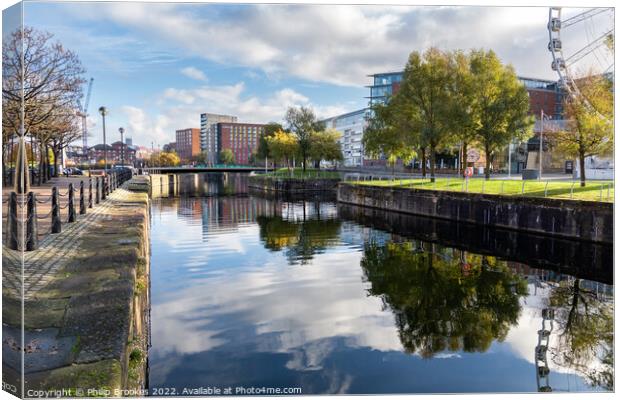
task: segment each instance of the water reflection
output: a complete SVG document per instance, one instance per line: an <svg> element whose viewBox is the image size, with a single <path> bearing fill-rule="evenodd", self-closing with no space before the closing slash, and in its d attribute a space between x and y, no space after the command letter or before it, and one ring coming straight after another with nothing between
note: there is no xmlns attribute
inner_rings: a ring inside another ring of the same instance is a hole
<svg viewBox="0 0 620 400"><path fill-rule="evenodd" d="M600 290L596 284L578 279L568 279L557 283L551 288L548 300L549 309L554 311L554 321L557 325L558 339L556 343L548 348L554 363L559 365L575 369L584 375L592 385L599 385L609 390L613 390L613 363L614 359L613 340L613 299L607 285Z"/></svg>
<svg viewBox="0 0 620 400"><path fill-rule="evenodd" d="M580 331L575 321L567 331L565 320L576 321L568 302L575 279L567 260L539 257L537 264L526 264L514 254L535 254L530 250L499 248L500 259L484 239L477 240L473 232L457 247L446 229L428 223L385 219L392 224L382 229L366 215L344 210L334 203L311 200L290 202L244 195L170 198L153 201L152 250L152 347L149 355L151 387L246 386L302 387L303 393L412 393L442 392L535 391L547 383L536 380L537 362L534 358L545 309L555 308L555 324L548 343L548 385L552 390L575 390L610 389L606 379L613 353L604 351L610 332L594 340L561 336ZM608 310L614 287L581 278L578 290L593 291L606 306L594 306L594 298L586 296L588 317L579 316L578 321L603 327L613 314ZM603 263L596 271L605 270L606 249L587 250ZM564 358L581 344L584 356L577 361ZM404 228L412 224L420 229L416 233ZM577 307L586 313L584 302Z"/></svg>
<svg viewBox="0 0 620 400"><path fill-rule="evenodd" d="M329 219L321 218L320 211L315 214L316 218L309 218L304 214L304 219L298 222L292 222L279 216L258 216L257 221L260 228L260 237L264 243L265 247L273 251L284 251L290 264L293 265L298 263L303 265L308 264L315 254L320 253L337 242L341 226L341 221L336 219ZM306 203L301 206L305 209Z"/></svg>
<svg viewBox="0 0 620 400"><path fill-rule="evenodd" d="M494 340L503 341L512 325L516 324L521 308L519 300L527 294L527 282L508 268L505 262L500 261L493 257L475 255L418 241L380 245L371 243L366 246L361 264L366 278L371 284L369 294L381 297L385 305L394 313L401 342L407 352L419 352L425 359L443 351L487 351Z"/></svg>

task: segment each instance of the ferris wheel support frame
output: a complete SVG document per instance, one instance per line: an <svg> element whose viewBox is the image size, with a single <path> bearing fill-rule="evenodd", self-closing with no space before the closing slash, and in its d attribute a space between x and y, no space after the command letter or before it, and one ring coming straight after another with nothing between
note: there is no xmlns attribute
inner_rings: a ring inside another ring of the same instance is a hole
<svg viewBox="0 0 620 400"><path fill-rule="evenodd" d="M578 86L575 82L569 69L570 65L578 61L599 47L603 43L606 36L614 33L613 28L605 33L601 36L585 46L574 54L567 58L564 57L561 35L561 29L567 27L613 9L614 8L596 8L587 10L581 13L562 21L561 16L561 7L551 7L549 10L549 15L547 27L549 39L548 48L552 56L552 70L557 72L559 79L560 85L567 90L569 96L573 98L577 98L581 97L587 106L592 109L601 117L606 120L609 119L593 108L587 99L582 96Z"/></svg>

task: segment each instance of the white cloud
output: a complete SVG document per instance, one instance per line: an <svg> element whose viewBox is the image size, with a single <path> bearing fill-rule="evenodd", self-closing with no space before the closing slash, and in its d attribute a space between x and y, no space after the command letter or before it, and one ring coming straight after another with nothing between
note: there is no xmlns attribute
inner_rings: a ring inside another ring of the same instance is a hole
<svg viewBox="0 0 620 400"><path fill-rule="evenodd" d="M237 7L206 5L183 5L144 3L107 3L96 17L104 15L121 25L180 52L228 65L242 66L260 69L268 76L286 74L314 81L356 86L368 84L368 73L402 69L410 51L436 46L446 49L480 47L493 48L505 62L513 64L519 74L553 78L553 73L550 68L550 55L546 49L548 8L539 7L419 7L397 6L392 7L341 5L306 5L260 4ZM581 30L577 32L566 31L565 41L578 50L586 38ZM564 15L574 13L579 9L565 9Z"/></svg>
<svg viewBox="0 0 620 400"><path fill-rule="evenodd" d="M206 75L200 70L194 67L186 67L181 70L181 73L189 78L201 81L206 81L207 79Z"/></svg>
<svg viewBox="0 0 620 400"><path fill-rule="evenodd" d="M271 121L282 122L286 109L293 106L301 106L312 107L319 118L324 118L344 113L350 108L346 104L318 105L312 103L308 97L289 88L280 89L265 96L247 95L244 81L231 85L205 85L190 89L167 88L155 99L159 113L152 112L148 113L143 109L132 105L123 106L121 110L128 122L128 132L132 133L134 144L149 145L151 141L161 145L175 140L175 130L185 128L198 128L200 124L200 114L206 112L238 116L240 122L266 123Z"/></svg>

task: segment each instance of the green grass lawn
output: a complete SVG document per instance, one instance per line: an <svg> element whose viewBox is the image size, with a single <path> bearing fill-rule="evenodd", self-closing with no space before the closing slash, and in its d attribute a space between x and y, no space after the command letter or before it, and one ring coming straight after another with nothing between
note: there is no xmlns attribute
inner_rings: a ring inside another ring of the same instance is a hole
<svg viewBox="0 0 620 400"><path fill-rule="evenodd" d="M578 181L574 183L570 181L498 180L470 179L466 186L464 179L456 178L437 178L435 183L431 183L429 179L405 179L362 181L349 181L354 184L389 187L403 187L444 191L451 191L505 195L512 196L544 197L592 201L613 202L614 194L614 186L613 181L594 181L586 182L586 187L581 187Z"/></svg>
<svg viewBox="0 0 620 400"><path fill-rule="evenodd" d="M292 169L290 171L286 168L281 168L277 170L266 174L262 174L259 176L263 176L280 179L318 179L316 178L325 179L339 179L340 175L338 172L325 170L312 169L308 169L304 172L302 168L298 168Z"/></svg>

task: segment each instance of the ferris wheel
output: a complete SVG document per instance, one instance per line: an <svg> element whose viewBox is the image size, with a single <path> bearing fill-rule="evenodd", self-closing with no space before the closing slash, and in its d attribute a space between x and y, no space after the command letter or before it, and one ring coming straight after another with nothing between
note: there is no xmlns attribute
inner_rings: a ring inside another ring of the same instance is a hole
<svg viewBox="0 0 620 400"><path fill-rule="evenodd" d="M548 30L549 38L548 49L552 56L551 68L558 73L560 85L572 96L580 96L579 86L575 83L588 73L600 74L614 76L614 57L613 53L614 33L614 8L591 8L562 20L562 7L551 7L549 11Z"/></svg>

